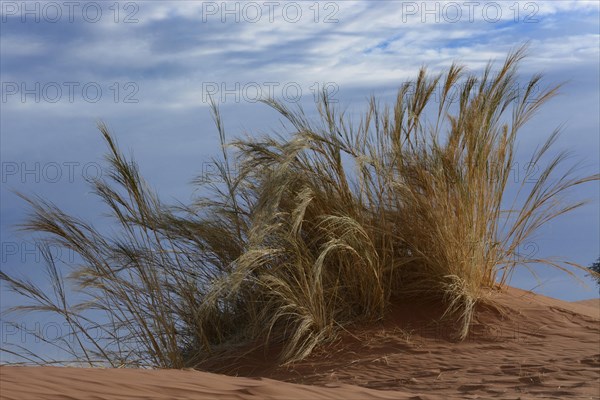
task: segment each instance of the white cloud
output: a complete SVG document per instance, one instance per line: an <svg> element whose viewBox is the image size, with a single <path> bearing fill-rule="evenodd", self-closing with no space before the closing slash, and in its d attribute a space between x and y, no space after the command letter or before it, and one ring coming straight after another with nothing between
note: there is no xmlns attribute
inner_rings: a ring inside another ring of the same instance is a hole
<svg viewBox="0 0 600 400"><path fill-rule="evenodd" d="M12 57L35 56L44 55L50 50L50 46L42 40L38 38L23 37L7 34L3 34L0 38L0 46L3 57Z"/></svg>

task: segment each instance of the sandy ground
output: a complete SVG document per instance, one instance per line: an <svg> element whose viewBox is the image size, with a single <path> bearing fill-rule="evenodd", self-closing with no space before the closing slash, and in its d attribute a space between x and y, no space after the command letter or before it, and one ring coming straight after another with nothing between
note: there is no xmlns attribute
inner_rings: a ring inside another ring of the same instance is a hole
<svg viewBox="0 0 600 400"><path fill-rule="evenodd" d="M272 354L255 355L247 359L224 363L223 372L248 376L238 377L195 371L63 368L59 367L0 367L0 399L310 399L600 399L600 299L570 303L511 288L507 292L490 294L502 308L480 307L473 322L472 334L464 342L456 343L448 339L449 328L424 322L436 311L423 305L421 315L398 306L383 325L358 327L302 362L286 368L272 366Z"/></svg>

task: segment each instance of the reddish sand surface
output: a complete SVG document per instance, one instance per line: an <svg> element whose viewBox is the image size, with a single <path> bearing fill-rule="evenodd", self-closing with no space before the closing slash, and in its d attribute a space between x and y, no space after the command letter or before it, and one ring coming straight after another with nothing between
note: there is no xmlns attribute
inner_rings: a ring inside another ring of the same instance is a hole
<svg viewBox="0 0 600 400"><path fill-rule="evenodd" d="M600 299L570 303L512 288L507 291L490 293L500 309L480 306L476 312L471 335L459 344L448 339L450 328L427 322L436 312L435 307L425 305L395 308L384 324L351 328L336 342L324 346L305 360L288 367L273 366L273 354L252 355L240 360L224 359L220 368L224 372L246 376L240 377L197 371L69 368L63 367L0 367L0 399L315 399L600 399Z"/></svg>

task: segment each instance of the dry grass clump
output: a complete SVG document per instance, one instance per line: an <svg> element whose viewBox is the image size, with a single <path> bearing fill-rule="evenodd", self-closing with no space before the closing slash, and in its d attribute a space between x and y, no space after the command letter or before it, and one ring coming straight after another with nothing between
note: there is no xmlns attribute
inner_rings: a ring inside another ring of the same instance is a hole
<svg viewBox="0 0 600 400"><path fill-rule="evenodd" d="M518 264L543 263L563 269L565 264L534 258L523 258L517 251L546 222L583 204L559 202L568 189L600 177L574 177L574 167L556 178L566 154L560 153L549 160L535 185L520 188L526 195L519 206L503 208L514 156L517 132L558 89L554 87L532 96L541 76L534 76L523 93L516 90L517 65L524 55L523 47L510 55L497 73L490 64L479 78L454 65L443 75L430 76L423 68L416 79L401 86L393 108L381 107L374 98L357 123L335 109L323 93L318 106L319 121L311 121L301 109L292 110L279 101L266 100L294 127L289 135L231 142L239 169L234 173L218 108L213 104L212 111L223 145L223 162L216 162L221 180L210 185L212 194L188 206L166 207L147 186L134 165L123 156L104 124L99 127L109 148L108 162L114 167L109 179L92 182L96 193L109 207L121 230L110 238L40 198L28 199L35 212L24 228L49 234L48 244L65 246L81 256L70 277L74 285L86 294L85 301L72 305L67 302L63 280L50 252L44 253L57 296L52 297L30 282L1 273L0 277L13 289L36 303L19 309L55 312L66 319L77 339L58 343L79 360L124 365L148 365L173 368L197 365L213 355L242 343L283 344L281 362L300 360L320 344L334 338L341 328L355 322L382 319L390 302L422 298L438 300L445 311L444 317L456 322L456 339L466 338L473 309L483 289L505 284ZM532 157L532 166L548 153L559 132L554 132ZM13 351L33 362L35 357L22 348ZM102 339L89 337L90 328L104 332ZM438 103L434 98L436 88L442 87ZM452 99L453 89L460 86L458 98Z"/></svg>

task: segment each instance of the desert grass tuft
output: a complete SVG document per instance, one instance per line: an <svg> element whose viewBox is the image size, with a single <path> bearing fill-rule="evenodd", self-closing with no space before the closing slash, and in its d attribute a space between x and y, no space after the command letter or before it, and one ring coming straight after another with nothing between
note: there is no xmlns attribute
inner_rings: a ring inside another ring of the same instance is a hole
<svg viewBox="0 0 600 400"><path fill-rule="evenodd" d="M370 99L366 112L356 121L334 108L325 92L318 103L319 118L314 122L302 111L270 98L264 101L290 123L291 132L277 136L241 139L228 143L218 106L211 108L223 148L222 160L215 160L220 180L207 183L200 178L195 183L209 186L210 194L188 205L165 206L142 179L136 164L125 158L105 125L98 125L109 150L107 159L113 171L108 178L91 182L96 194L106 203L119 228L117 234L107 236L42 199L23 196L34 212L23 229L47 234L47 245L60 245L77 253L82 261L71 267L70 282L86 296L84 301L71 305L66 299L63 276L48 251L44 253L55 290L53 299L29 281L0 272L0 279L35 304L16 308L58 314L71 326L77 340L59 342L71 356L92 365L180 367L199 366L213 357L249 350L244 345L281 345L280 363L302 359L353 323L381 320L392 303L426 299L440 302L444 319L454 322L456 340L467 337L474 309L486 289L506 285L519 265L545 264L571 273L572 264L524 256L517 251L547 222L584 204L563 200L571 188L599 179L598 175L578 177L575 167L564 170L565 153L549 154L559 134L556 130L532 156L530 165L537 165L550 156L534 185L522 181L516 201L507 209L507 189L515 157L517 133L545 102L557 94L558 86L534 93L542 76L533 76L523 92L516 91L518 65L525 55L524 47L512 52L496 72L490 62L481 76L469 75L460 65L452 65L445 74L431 75L423 68L416 79L400 86L394 107L381 107L375 98ZM32 362L43 362L21 348L11 351ZM89 336L91 327L104 333L101 339Z"/></svg>

